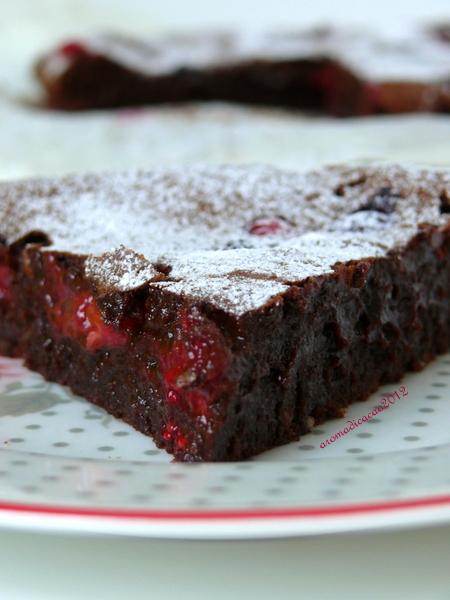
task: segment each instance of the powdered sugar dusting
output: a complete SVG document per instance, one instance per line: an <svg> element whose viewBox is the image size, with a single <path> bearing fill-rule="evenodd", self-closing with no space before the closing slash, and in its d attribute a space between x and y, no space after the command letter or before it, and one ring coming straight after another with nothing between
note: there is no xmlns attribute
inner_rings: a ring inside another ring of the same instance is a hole
<svg viewBox="0 0 450 600"><path fill-rule="evenodd" d="M187 294L200 300L207 301L219 307L237 314L243 314L262 306L271 301L276 304L279 296L288 290L287 286L272 280L255 280L249 281L249 279L235 276L227 277L208 277L202 280L197 280L190 278L177 282L161 282L153 286L168 290L175 294Z"/></svg>
<svg viewBox="0 0 450 600"><path fill-rule="evenodd" d="M85 263L85 271L86 275L95 281L101 286L113 287L120 291L125 291L145 284L160 275L150 262L142 255L137 253L130 249L121 246L112 252L107 252L98 256L89 256Z"/></svg>
<svg viewBox="0 0 450 600"><path fill-rule="evenodd" d="M148 75L155 75L175 72L182 68L201 69L211 69L255 61L269 62L279 60L308 59L329 59L337 62L355 74L373 81L444 81L448 79L450 70L450 45L437 35L425 29L405 28L402 35L396 32L395 36L369 30L355 30L318 28L306 30L265 33L257 32L235 33L218 32L209 34L171 36L157 40L138 40L110 34L92 36L81 39L81 43L94 54L101 55L136 72ZM70 64L70 59L62 58L56 53L51 53L43 64L47 77L58 77Z"/></svg>
<svg viewBox="0 0 450 600"><path fill-rule="evenodd" d="M384 255L391 250L405 245L417 232L420 224L445 225L450 218L440 211L442 193L450 194L450 173L394 166L334 167L306 174L258 166L210 166L161 168L153 171L77 176L0 184L0 236L12 243L33 231L45 232L52 244L46 249L84 255L86 275L101 288L125 291L148 285L190 295L240 314L260 306L306 278L332 272L335 263ZM252 222L262 218L281 219L290 226L270 235L252 235Z"/></svg>

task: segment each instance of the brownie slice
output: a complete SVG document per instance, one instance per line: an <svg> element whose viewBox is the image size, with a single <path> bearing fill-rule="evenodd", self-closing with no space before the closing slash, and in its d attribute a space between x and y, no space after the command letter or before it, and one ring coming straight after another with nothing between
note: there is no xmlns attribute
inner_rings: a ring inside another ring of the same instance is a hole
<svg viewBox="0 0 450 600"><path fill-rule="evenodd" d="M248 167L226 166L218 167L162 168L151 172L74 176L57 179L40 179L0 184L0 352L24 358L28 366L119 416L181 460L236 461L293 440L325 420L342 415L349 404L366 398L382 384L399 380L406 371L420 369L437 354L450 348L450 173L393 166L333 167L305 175L263 166Z"/></svg>
<svg viewBox="0 0 450 600"><path fill-rule="evenodd" d="M447 25L432 29L412 30L401 36L383 36L370 32L325 28L266 34L241 34L225 33L170 37L152 41L129 39L116 35L99 35L66 42L42 58L36 66L37 75L46 90L48 106L68 110L94 109L191 101L221 100L258 105L271 105L320 111L339 116L425 111L450 112L450 48Z"/></svg>

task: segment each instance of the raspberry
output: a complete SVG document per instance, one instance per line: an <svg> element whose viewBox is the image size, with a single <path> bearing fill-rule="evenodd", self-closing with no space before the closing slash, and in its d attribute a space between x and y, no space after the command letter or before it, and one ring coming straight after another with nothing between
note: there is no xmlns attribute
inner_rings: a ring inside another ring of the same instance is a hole
<svg viewBox="0 0 450 600"><path fill-rule="evenodd" d="M50 320L63 335L74 339L81 343L91 352L103 348L114 348L126 346L129 340L128 334L104 322L98 305L91 294L85 291L75 292L64 280L62 268L55 262L54 257L50 256L45 259L45 264L50 291L48 298L48 309Z"/></svg>
<svg viewBox="0 0 450 600"><path fill-rule="evenodd" d="M180 399L179 396L175 390L171 389L170 389L167 394L167 400L169 404L173 404L174 405L178 404Z"/></svg>
<svg viewBox="0 0 450 600"><path fill-rule="evenodd" d="M223 343L215 332L204 330L193 331L181 339L175 341L170 352L164 359L165 367L165 381L171 388L182 389L208 382L220 376L227 366L227 356L223 348Z"/></svg>
<svg viewBox="0 0 450 600"><path fill-rule="evenodd" d="M210 398L207 393L200 390L188 390L184 393L183 398L188 407L191 414L195 416L200 416L205 415L209 412Z"/></svg>
<svg viewBox="0 0 450 600"><path fill-rule="evenodd" d="M85 46L79 42L75 41L66 43L58 48L58 53L66 57L71 58L83 56L88 56L91 54Z"/></svg>
<svg viewBox="0 0 450 600"><path fill-rule="evenodd" d="M93 297L86 295L81 301L76 310L76 318L82 330L86 335L85 345L88 350L93 351L103 348L123 347L127 345L128 341L128 334L117 330L111 326L104 323L100 310Z"/></svg>
<svg viewBox="0 0 450 600"><path fill-rule="evenodd" d="M175 450L181 451L186 449L188 445L188 440L179 430L178 426L173 423L168 423L163 427L162 434L163 439L167 442L173 442Z"/></svg>
<svg viewBox="0 0 450 600"><path fill-rule="evenodd" d="M179 327L172 345L169 351L161 356L160 362L163 379L167 392L166 397L168 405L175 406L195 416L206 415L212 402L218 393L219 387L218 382L229 364L229 353L223 336L214 324L202 317L198 311L189 311L183 310L178 321Z"/></svg>
<svg viewBox="0 0 450 600"><path fill-rule="evenodd" d="M250 225L249 230L250 234L259 236L272 235L284 233L288 232L290 228L289 224L283 219L280 217L269 217L265 218L260 218L256 220Z"/></svg>

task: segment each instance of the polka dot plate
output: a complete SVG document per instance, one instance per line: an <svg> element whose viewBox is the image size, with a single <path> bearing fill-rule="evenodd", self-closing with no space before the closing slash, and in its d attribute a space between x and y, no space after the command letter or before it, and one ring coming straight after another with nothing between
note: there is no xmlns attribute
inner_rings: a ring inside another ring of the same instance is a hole
<svg viewBox="0 0 450 600"><path fill-rule="evenodd" d="M17 529L135 536L212 539L288 536L412 526L450 521L450 354L440 357L421 373L406 376L402 382L384 387L368 400L351 407L346 417L318 427L299 441L263 454L248 462L227 464L179 464L153 445L151 440L60 386L49 383L23 367L20 361L0 358L0 526Z"/></svg>

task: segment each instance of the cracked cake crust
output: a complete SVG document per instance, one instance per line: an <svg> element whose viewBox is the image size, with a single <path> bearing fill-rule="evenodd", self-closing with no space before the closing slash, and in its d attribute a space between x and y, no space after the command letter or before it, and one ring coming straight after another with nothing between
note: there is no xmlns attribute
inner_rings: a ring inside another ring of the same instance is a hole
<svg viewBox="0 0 450 600"><path fill-rule="evenodd" d="M417 370L450 346L450 173L397 165L332 167L305 175L264 166L167 168L148 172L76 176L0 184L0 352L24 357L28 365L50 379L64 384L147 434L181 460L239 460L294 439L325 419L340 415L349 403L367 398L380 384L399 379L407 370Z"/></svg>

